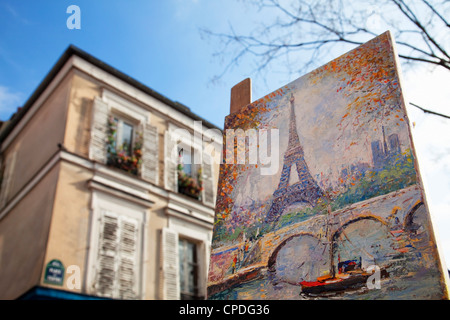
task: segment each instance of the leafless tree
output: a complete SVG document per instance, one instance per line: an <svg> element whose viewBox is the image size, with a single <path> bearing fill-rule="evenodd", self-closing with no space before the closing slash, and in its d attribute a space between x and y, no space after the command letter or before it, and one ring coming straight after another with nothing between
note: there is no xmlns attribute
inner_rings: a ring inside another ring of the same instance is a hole
<svg viewBox="0 0 450 320"><path fill-rule="evenodd" d="M231 68L240 64L244 58L252 58L256 73L267 70L275 65L282 65L286 68L284 72L299 74L328 61L331 50L341 46L354 47L361 44L385 31L390 30L396 41L399 57L410 63L426 63L450 70L450 4L450 0L276 0L253 0L252 4L261 14L262 23L251 30L241 33L230 26L229 31L222 33L211 30L202 30L203 34L219 41L217 54L226 59L227 63L222 74L217 76L220 78Z"/></svg>

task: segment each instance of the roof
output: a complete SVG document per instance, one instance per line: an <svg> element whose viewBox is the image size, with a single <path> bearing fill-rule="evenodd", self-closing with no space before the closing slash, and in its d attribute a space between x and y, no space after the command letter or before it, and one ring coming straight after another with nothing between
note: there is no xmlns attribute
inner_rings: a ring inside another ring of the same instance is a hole
<svg viewBox="0 0 450 320"><path fill-rule="evenodd" d="M222 131L222 129L196 114L191 111L190 108L176 101L174 101L159 93L135 79L120 71L88 53L73 45L70 45L64 52L53 67L46 76L23 106L7 121L4 122L0 129L0 142L2 142L9 134L12 130L28 111L34 103L44 91L70 58L75 55L83 59L97 67L109 73L123 81L129 84L172 107L178 111L197 121L202 121L203 125L209 128Z"/></svg>

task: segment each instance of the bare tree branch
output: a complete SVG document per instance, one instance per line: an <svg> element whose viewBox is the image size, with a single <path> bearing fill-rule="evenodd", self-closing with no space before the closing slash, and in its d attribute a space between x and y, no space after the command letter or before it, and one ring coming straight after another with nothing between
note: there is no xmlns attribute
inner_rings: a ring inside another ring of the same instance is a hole
<svg viewBox="0 0 450 320"><path fill-rule="evenodd" d="M446 27L450 28L450 23L445 19L443 17L428 1L424 0L422 0L432 11L435 15L439 17L441 20L446 26Z"/></svg>
<svg viewBox="0 0 450 320"><path fill-rule="evenodd" d="M261 23L262 27L243 34L236 32L231 26L229 32L215 32L208 30L201 31L206 35L219 41L221 45L217 56L232 55L219 78L245 58L252 58L256 66L254 70L258 73L271 67L276 62L279 67L280 58L285 58L286 64L301 58L303 62L301 66L286 65L287 72L305 72L307 68L320 65L334 46L339 44L350 45L359 45L380 33L380 24L391 31L395 37L400 57L406 61L432 64L450 70L450 58L449 49L450 39L449 24L445 17L446 10L450 10L450 1L424 0L411 2L402 0L362 0L358 1L344 0L255 0L253 3L260 12L268 12L275 18L267 23L264 19Z"/></svg>
<svg viewBox="0 0 450 320"><path fill-rule="evenodd" d="M436 115L447 119L450 119L450 116L440 113L426 109L418 105L413 103L408 103L411 105L419 109L425 113Z"/></svg>
<svg viewBox="0 0 450 320"><path fill-rule="evenodd" d="M435 40L428 32L425 26L423 26L419 19L417 17L411 9L411 8L407 6L403 0L393 0L393 1L398 7L403 14L422 31L423 35L426 37L425 42L427 38L429 42L429 43L433 44L437 49L443 53L446 57L450 59L449 55Z"/></svg>

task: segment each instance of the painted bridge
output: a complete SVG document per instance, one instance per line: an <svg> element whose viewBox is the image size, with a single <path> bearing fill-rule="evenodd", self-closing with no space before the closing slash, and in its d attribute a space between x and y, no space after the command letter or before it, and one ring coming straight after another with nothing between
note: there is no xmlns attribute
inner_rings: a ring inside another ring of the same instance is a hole
<svg viewBox="0 0 450 320"><path fill-rule="evenodd" d="M424 208L422 193L418 185L414 185L404 189L356 203L339 210L331 212L327 215L316 215L304 221L290 225L272 232L267 233L252 244L240 265L231 273L225 268L211 268L210 273L209 294L220 291L226 288L256 275L262 270L276 271L277 265L277 259L281 249L292 240L299 237L311 237L326 246L331 241L337 239L345 228L353 223L366 219L380 222L389 230L394 233L400 230L410 229L414 227L415 215L423 212ZM216 262L217 267L223 265L220 260L221 255L226 256L227 263L233 259L233 255L239 254L245 243L241 243L227 248L218 248L212 251L212 256ZM218 279L212 282L211 279Z"/></svg>

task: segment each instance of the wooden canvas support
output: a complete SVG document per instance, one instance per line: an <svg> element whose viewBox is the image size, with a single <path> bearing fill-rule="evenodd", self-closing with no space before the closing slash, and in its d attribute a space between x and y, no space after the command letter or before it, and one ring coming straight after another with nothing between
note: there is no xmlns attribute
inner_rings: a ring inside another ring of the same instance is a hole
<svg viewBox="0 0 450 320"><path fill-rule="evenodd" d="M230 114L237 112L243 107L251 103L252 98L251 93L252 88L251 87L251 78L247 78L242 81L234 86L231 90L230 109Z"/></svg>

